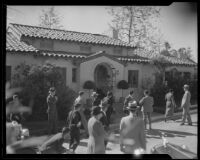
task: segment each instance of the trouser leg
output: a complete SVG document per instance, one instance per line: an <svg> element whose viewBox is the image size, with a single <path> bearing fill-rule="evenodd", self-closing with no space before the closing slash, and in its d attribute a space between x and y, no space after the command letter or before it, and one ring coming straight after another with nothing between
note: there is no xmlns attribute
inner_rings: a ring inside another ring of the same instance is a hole
<svg viewBox="0 0 200 160"><path fill-rule="evenodd" d="M68 148L73 149L73 151L75 151L80 142L80 132L78 130L74 130L74 131L70 133L70 138L71 136L70 143L70 147Z"/></svg>
<svg viewBox="0 0 200 160"><path fill-rule="evenodd" d="M146 114L148 115L149 127L150 129L151 127L151 113L149 112Z"/></svg>
<svg viewBox="0 0 200 160"><path fill-rule="evenodd" d="M182 123L185 123L186 117L186 110L187 109L183 108L182 119Z"/></svg>
<svg viewBox="0 0 200 160"><path fill-rule="evenodd" d="M191 124L192 122L191 117L189 112L189 108L186 113L188 123Z"/></svg>
<svg viewBox="0 0 200 160"><path fill-rule="evenodd" d="M147 113L143 112L143 116L144 126L146 130L146 122L147 124L146 119L146 114Z"/></svg>

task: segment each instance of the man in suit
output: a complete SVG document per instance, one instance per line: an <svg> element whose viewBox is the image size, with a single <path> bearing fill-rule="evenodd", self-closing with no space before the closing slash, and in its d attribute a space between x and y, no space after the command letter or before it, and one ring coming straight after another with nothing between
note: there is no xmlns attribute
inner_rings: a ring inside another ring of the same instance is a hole
<svg viewBox="0 0 200 160"><path fill-rule="evenodd" d="M81 116L79 112L81 104L79 103L77 103L76 105L75 103L74 110L72 110L69 114L68 119L69 117L69 124L70 134L70 138L69 149L74 153L76 149L80 142L80 134L81 120Z"/></svg>
<svg viewBox="0 0 200 160"><path fill-rule="evenodd" d="M79 95L75 100L74 105L79 104L77 103L81 104L79 111L79 112L81 116L82 125L84 128L87 135L88 135L88 133L87 122L86 117L84 113L86 103L85 105L84 91L83 93L83 91L79 91Z"/></svg>
<svg viewBox="0 0 200 160"><path fill-rule="evenodd" d="M149 129L151 129L151 114L153 111L153 107L154 101L153 97L149 96L149 91L147 90L144 91L144 96L139 102L140 105L142 105L142 109L141 110L143 114L143 118L145 127L146 130L147 117L148 117L149 125Z"/></svg>
<svg viewBox="0 0 200 160"><path fill-rule="evenodd" d="M120 150L126 154L133 154L135 150L141 149L146 150L146 140L144 128L144 123L142 119L136 115L137 106L137 102L135 101L129 103L127 108L129 111L129 115L127 116L122 118L120 124Z"/></svg>
<svg viewBox="0 0 200 160"><path fill-rule="evenodd" d="M129 95L125 98L123 109L123 112L128 115L129 113L128 109L127 111L128 104L129 102L134 101L133 95L134 91L132 91L134 90L130 91Z"/></svg>
<svg viewBox="0 0 200 160"><path fill-rule="evenodd" d="M108 132L109 126L108 117L107 119L106 111L108 108L108 104L109 106L107 99L104 98L101 102L101 104L100 104L102 116L99 121L101 122L103 126L105 131ZM104 141L105 146L105 148L107 144L107 140Z"/></svg>
<svg viewBox="0 0 200 160"><path fill-rule="evenodd" d="M192 125L192 122L191 117L189 112L191 104L190 103L191 95L189 91L189 85L185 84L183 87L183 88L185 92L182 99L181 108L183 108L182 119L182 123L179 125L184 125L186 118L187 116L187 120L189 125Z"/></svg>

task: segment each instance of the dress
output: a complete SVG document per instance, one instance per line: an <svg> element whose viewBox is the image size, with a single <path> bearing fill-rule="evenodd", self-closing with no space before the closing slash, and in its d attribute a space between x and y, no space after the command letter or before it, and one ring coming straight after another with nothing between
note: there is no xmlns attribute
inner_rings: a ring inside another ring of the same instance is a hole
<svg viewBox="0 0 200 160"><path fill-rule="evenodd" d="M58 97L49 95L47 98L48 110L48 132L49 134L53 134L57 133L57 107L56 109L57 98Z"/></svg>
<svg viewBox="0 0 200 160"><path fill-rule="evenodd" d="M105 146L104 142L105 138L105 132L103 126L100 121L98 121L95 117L91 117L88 122L88 130L89 134L88 145L88 154L105 154Z"/></svg>
<svg viewBox="0 0 200 160"><path fill-rule="evenodd" d="M166 102L166 106L165 117L168 117L173 116L174 110L174 98L172 93L167 93L165 97Z"/></svg>

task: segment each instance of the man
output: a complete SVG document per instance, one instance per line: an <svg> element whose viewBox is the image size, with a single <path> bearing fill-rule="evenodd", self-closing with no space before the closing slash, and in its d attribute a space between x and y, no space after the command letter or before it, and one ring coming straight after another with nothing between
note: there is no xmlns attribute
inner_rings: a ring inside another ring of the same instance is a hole
<svg viewBox="0 0 200 160"><path fill-rule="evenodd" d="M106 99L104 97L104 100L102 100L100 105L101 109L102 116L99 121L101 122L103 126L105 131L108 132L109 127L109 123L107 118L106 111L108 107L108 103ZM105 148L107 144L107 140L104 141L105 146Z"/></svg>
<svg viewBox="0 0 200 160"><path fill-rule="evenodd" d="M129 95L125 98L123 109L123 111L127 116L129 113L128 109L127 111L128 104L129 102L134 101L133 95L134 91L132 91L134 90L130 91Z"/></svg>
<svg viewBox="0 0 200 160"><path fill-rule="evenodd" d="M93 106L99 106L101 102L101 99L99 98L99 94L95 92L93 92L91 96L92 97L93 97L92 107Z"/></svg>
<svg viewBox="0 0 200 160"><path fill-rule="evenodd" d="M81 91L80 90L79 95L75 100L74 105L79 104L77 103L81 104L79 112L81 116L81 118L82 124L84 128L87 135L88 135L87 121L85 115L84 114L85 106L84 93L85 92Z"/></svg>
<svg viewBox="0 0 200 160"><path fill-rule="evenodd" d="M80 142L80 134L81 120L81 116L79 112L81 104L77 103L78 104L75 104L74 108L75 109L70 112L68 118L70 119L68 120L69 122L70 138L69 149L74 153L76 149Z"/></svg>
<svg viewBox="0 0 200 160"><path fill-rule="evenodd" d="M149 123L149 127L150 131L152 129L151 126L151 114L153 111L153 107L154 101L153 97L149 96L149 91L147 90L144 91L144 96L139 102L140 105L142 105L142 109L141 110L143 114L143 118L145 127L146 130L147 116L148 118Z"/></svg>
<svg viewBox="0 0 200 160"><path fill-rule="evenodd" d="M109 90L106 97L108 105L106 112L107 119L109 124L110 124L110 122L111 116L114 110L113 107L114 100L112 92L109 92Z"/></svg>
<svg viewBox="0 0 200 160"><path fill-rule="evenodd" d="M48 118L48 134L53 134L57 133L57 111L56 104L58 99L56 95L55 96L56 92L56 91L54 87L51 87L49 90L49 94L47 98L48 110L47 108Z"/></svg>
<svg viewBox="0 0 200 160"><path fill-rule="evenodd" d="M122 118L120 124L120 150L126 154L133 154L135 150L140 149L146 150L146 139L144 131L144 127L143 120L136 115L137 106L137 102L135 101L129 103L127 108L129 111L129 115L125 117Z"/></svg>
<svg viewBox="0 0 200 160"><path fill-rule="evenodd" d="M183 88L185 92L182 99L181 108L183 108L182 119L182 123L179 125L184 125L186 117L187 117L188 124L191 125L192 125L192 122L191 117L189 112L191 104L190 103L191 95L189 91L189 85L185 84L183 87Z"/></svg>
<svg viewBox="0 0 200 160"><path fill-rule="evenodd" d="M62 146L65 141L67 138L68 129L65 127L63 128L61 133L58 133L53 136L42 144L39 148L39 152L42 154L61 154L67 151L66 150L63 146Z"/></svg>

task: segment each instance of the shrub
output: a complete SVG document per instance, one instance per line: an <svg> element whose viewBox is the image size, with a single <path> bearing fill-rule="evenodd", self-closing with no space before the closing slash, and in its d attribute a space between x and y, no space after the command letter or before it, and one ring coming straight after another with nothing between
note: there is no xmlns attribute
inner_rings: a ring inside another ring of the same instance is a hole
<svg viewBox="0 0 200 160"><path fill-rule="evenodd" d="M46 100L48 95L48 91L51 86L55 87L57 91L58 99L57 105L58 115L59 119L66 119L66 117L73 103L73 101L75 97L75 92L65 86L64 81L64 79L59 71L58 67L55 66L51 64L47 63L41 66L37 65L34 65L30 66L24 63L22 63L15 68L15 73L12 78L12 87L16 87L20 86L23 87L23 88L20 94L22 98L22 104L31 106L29 102L33 102L32 107L32 115L27 119L30 120L45 120L47 119L47 115L46 111L47 109L47 105Z"/></svg>
<svg viewBox="0 0 200 160"><path fill-rule="evenodd" d="M122 98L123 96L123 91L124 89L128 89L129 87L128 82L124 80L122 80L118 82L117 87L118 89L122 89Z"/></svg>
<svg viewBox="0 0 200 160"><path fill-rule="evenodd" d="M154 106L160 108L156 110L158 110L162 113L165 109L165 94L168 92L169 88L173 89L174 91L174 98L177 105L178 106L180 106L184 92L183 87L184 84L188 84L190 87L190 91L192 96L191 99L191 103L194 104L196 103L197 99L197 80L189 80L185 79L182 77L172 77L172 76L168 78L167 85L162 83L161 79L160 78L161 75L157 73L156 72L155 78L156 76L156 80L151 90L151 94L154 98Z"/></svg>

